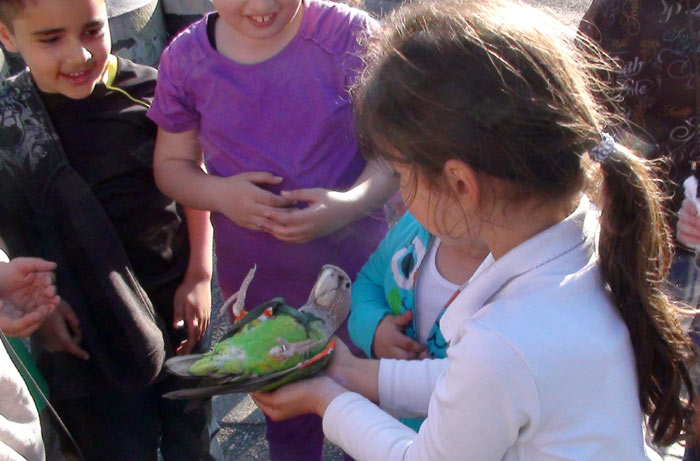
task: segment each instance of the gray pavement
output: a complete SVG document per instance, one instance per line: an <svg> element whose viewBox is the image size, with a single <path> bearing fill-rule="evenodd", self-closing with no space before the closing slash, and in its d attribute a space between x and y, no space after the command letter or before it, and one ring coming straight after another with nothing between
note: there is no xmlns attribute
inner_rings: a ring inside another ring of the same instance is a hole
<svg viewBox="0 0 700 461"><path fill-rule="evenodd" d="M264 418L248 395L235 394L215 397L214 402L214 413L221 427L218 438L223 449L226 460L259 461L266 461L270 459L265 439L265 427ZM555 12L565 22L575 26L590 4L590 0L525 0L530 3L548 8ZM228 319L219 312L213 312L213 323L214 327L213 340L220 338L226 331L228 327ZM327 441L324 447L324 461L338 461L343 459L342 451ZM396 3L391 0L366 0L368 9L376 11L387 11ZM669 448L663 455L664 461L676 461L682 458L683 448L676 445ZM220 307L221 300L217 299L214 304Z"/></svg>

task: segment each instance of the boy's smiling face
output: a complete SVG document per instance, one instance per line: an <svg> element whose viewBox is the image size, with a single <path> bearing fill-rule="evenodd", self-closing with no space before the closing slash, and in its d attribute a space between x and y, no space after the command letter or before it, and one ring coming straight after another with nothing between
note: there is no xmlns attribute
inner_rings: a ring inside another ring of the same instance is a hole
<svg viewBox="0 0 700 461"><path fill-rule="evenodd" d="M89 96L100 79L105 68L110 49L110 41L105 0L25 0L24 6L13 19L11 28L0 22L0 40L9 51L20 53L30 69L34 81L40 90L46 93L58 93L73 99L81 99Z"/></svg>

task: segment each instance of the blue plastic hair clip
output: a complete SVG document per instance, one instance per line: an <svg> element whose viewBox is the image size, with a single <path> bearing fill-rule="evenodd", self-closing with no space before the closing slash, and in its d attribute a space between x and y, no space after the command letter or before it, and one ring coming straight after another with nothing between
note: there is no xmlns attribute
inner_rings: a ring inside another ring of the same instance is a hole
<svg viewBox="0 0 700 461"><path fill-rule="evenodd" d="M616 149L615 142L612 136L607 133L603 133L601 137L599 144L592 148L589 152L589 154L592 160L598 163L604 162Z"/></svg>

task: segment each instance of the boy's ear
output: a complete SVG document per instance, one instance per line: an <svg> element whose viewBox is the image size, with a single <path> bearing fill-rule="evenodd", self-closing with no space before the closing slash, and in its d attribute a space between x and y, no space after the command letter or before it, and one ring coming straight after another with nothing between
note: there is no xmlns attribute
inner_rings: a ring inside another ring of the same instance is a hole
<svg viewBox="0 0 700 461"><path fill-rule="evenodd" d="M7 51L14 52L18 52L18 49L15 43L14 36L7 25L4 22L0 21L0 41Z"/></svg>
<svg viewBox="0 0 700 461"><path fill-rule="evenodd" d="M480 193L478 177L476 170L460 160L454 159L450 159L444 164L443 173L448 185L459 201L468 210L476 210L480 202Z"/></svg>

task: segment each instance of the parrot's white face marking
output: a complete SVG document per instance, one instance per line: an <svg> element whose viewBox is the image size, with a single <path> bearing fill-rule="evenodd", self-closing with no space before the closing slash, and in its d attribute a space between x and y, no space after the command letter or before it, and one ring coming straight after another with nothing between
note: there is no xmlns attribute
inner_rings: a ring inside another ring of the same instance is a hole
<svg viewBox="0 0 700 461"><path fill-rule="evenodd" d="M340 290L350 290L350 281L346 274L336 267L328 265L324 267L314 287L313 294L316 303L320 306L328 307L335 302Z"/></svg>
<svg viewBox="0 0 700 461"><path fill-rule="evenodd" d="M348 316L350 310L351 284L349 276L341 269L332 265L326 265L322 269L310 295L308 304L304 306L299 310L310 312L322 321L324 332L329 338Z"/></svg>

